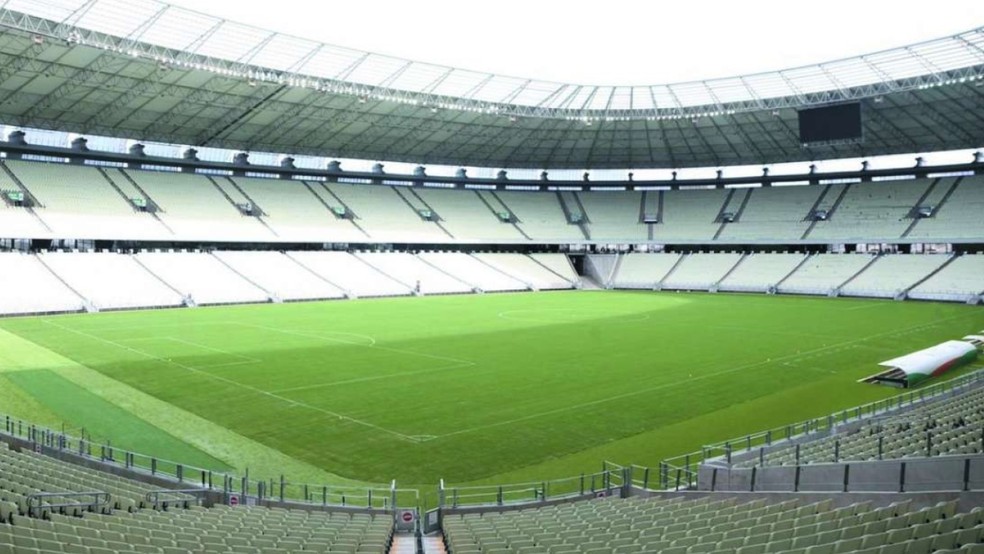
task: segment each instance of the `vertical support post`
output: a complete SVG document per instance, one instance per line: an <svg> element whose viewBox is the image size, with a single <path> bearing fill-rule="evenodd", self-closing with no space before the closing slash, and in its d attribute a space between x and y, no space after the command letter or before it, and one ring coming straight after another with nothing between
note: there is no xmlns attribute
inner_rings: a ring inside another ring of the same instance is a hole
<svg viewBox="0 0 984 554"><path fill-rule="evenodd" d="M503 487L499 485L497 492L497 504L501 506L503 503Z"/></svg>
<svg viewBox="0 0 984 554"><path fill-rule="evenodd" d="M884 441L884 437L883 435L879 435L878 440L878 459L881 460L883 459Z"/></svg>
<svg viewBox="0 0 984 554"><path fill-rule="evenodd" d="M179 464L177 465L176 466L176 476L179 482L183 482L184 476L184 470L183 465Z"/></svg>
<svg viewBox="0 0 984 554"><path fill-rule="evenodd" d="M929 457L933 454L931 452L932 448L932 432L927 430L926 437L926 456Z"/></svg>
<svg viewBox="0 0 984 554"><path fill-rule="evenodd" d="M648 466L644 469L643 482L643 487L644 489L648 489L650 468Z"/></svg>
<svg viewBox="0 0 984 554"><path fill-rule="evenodd" d="M899 483L899 493L905 493L905 482L906 466L906 462L901 462L900 466Z"/></svg>
<svg viewBox="0 0 984 554"><path fill-rule="evenodd" d="M834 448L834 460L835 462L839 462L840 458L840 440L836 438Z"/></svg>
<svg viewBox="0 0 984 554"><path fill-rule="evenodd" d="M716 484L718 472L718 468L713 468L712 470L711 483L711 492L715 492L716 488Z"/></svg>
<svg viewBox="0 0 984 554"><path fill-rule="evenodd" d="M580 495L584 495L585 491L585 477L583 473L581 473L579 480L579 489Z"/></svg>
<svg viewBox="0 0 984 554"><path fill-rule="evenodd" d="M758 467L754 465L751 469L750 488L750 492L755 492L757 472Z"/></svg>
<svg viewBox="0 0 984 554"><path fill-rule="evenodd" d="M971 460L970 457L964 460L963 485L963 491L970 491Z"/></svg>
<svg viewBox="0 0 984 554"><path fill-rule="evenodd" d="M794 483L794 492L799 492L800 483L801 467L798 463L795 468Z"/></svg>
<svg viewBox="0 0 984 554"><path fill-rule="evenodd" d="M801 446L798 442L795 447L795 461L797 466L801 465L800 464L801 454Z"/></svg>
<svg viewBox="0 0 984 554"><path fill-rule="evenodd" d="M843 492L849 492L850 470L850 464L844 464L843 483Z"/></svg>
<svg viewBox="0 0 984 554"><path fill-rule="evenodd" d="M771 445L772 443L772 431L770 430L766 432L766 434L765 441L767 445Z"/></svg>
<svg viewBox="0 0 984 554"><path fill-rule="evenodd" d="M279 493L280 501L283 502L285 497L285 489L286 483L285 478L283 474L281 474L280 477L279 489Z"/></svg>

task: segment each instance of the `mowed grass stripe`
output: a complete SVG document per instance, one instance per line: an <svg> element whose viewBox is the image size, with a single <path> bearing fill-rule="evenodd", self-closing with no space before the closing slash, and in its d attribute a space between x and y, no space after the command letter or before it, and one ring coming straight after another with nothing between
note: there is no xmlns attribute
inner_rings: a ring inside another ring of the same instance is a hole
<svg viewBox="0 0 984 554"><path fill-rule="evenodd" d="M71 430L86 424L85 418L72 420L54 412L66 409L61 403L77 404L81 399L72 397L56 402L45 391L34 397L16 385L9 379L14 373L40 371L50 372L122 410L126 414L106 422L123 428L131 425L130 419L142 420L222 462L216 469L231 467L241 473L248 468L261 475L276 475L285 473L302 482L349 485L353 482L298 460L158 399L0 328L0 376L11 386L2 391L0 398L4 402L1 411L24 420L60 429L64 426ZM171 459L182 455L161 442L151 442L148 450L140 453ZM103 438L114 440L113 444L120 448L136 449L138 445L119 440L124 433L111 426L105 428ZM43 325L41 318L4 320L6 324L16 321L20 324Z"/></svg>
<svg viewBox="0 0 984 554"><path fill-rule="evenodd" d="M58 324L113 341L170 337L194 343L183 352L177 340L166 343L173 362L197 369L196 373L166 362L152 360L28 320L4 321L0 325L85 361L105 374L310 464L356 479L432 484L440 477L459 482L502 476L545 478L564 472L594 471L607 451L619 462L647 464L715 439L721 428L698 432L684 423L743 406L769 406L770 413L747 413L753 432L761 421L776 425L814 416L817 408L846 407L892 393L886 389L855 384L855 379L874 372L878 361L983 328L984 316L979 309L958 305L819 298L632 292L571 292L391 299L104 314L53 318ZM643 444L632 439L684 427L679 436L661 435L660 445ZM245 357L260 360L254 364L222 366ZM786 406L783 393L801 390Z"/></svg>

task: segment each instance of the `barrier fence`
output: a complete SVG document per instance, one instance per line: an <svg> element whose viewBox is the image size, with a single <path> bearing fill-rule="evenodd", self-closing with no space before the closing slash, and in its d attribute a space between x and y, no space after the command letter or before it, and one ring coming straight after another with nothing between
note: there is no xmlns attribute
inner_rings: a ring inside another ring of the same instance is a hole
<svg viewBox="0 0 984 554"><path fill-rule="evenodd" d="M457 508L524 505L567 499L612 496L620 496L623 488L628 482L626 469L607 462L601 472L572 477L534 482L499 485L462 486L448 485L442 480L439 485L438 502L440 508Z"/></svg>
<svg viewBox="0 0 984 554"><path fill-rule="evenodd" d="M984 381L984 370L978 370L949 380L929 385L884 399L836 412L825 417L811 419L767 430L702 447L700 450L661 461L657 468L633 466L632 485L640 488L664 490L685 490L697 487L699 467L704 463L719 464L725 467L730 466L733 456L750 453L757 449L761 451L778 443L824 437L835 431L839 426L855 422L875 419L900 409L917 405L925 401L962 392Z"/></svg>
<svg viewBox="0 0 984 554"><path fill-rule="evenodd" d="M402 489L393 481L386 485L349 486L337 485L318 485L290 482L283 475L267 479L257 479L250 476L248 468L241 477L117 448L110 443L95 442L83 431L83 438L24 422L8 415L3 417L2 434L31 443L37 453L62 454L132 473L136 477L142 476L160 478L174 485L174 489L189 493L215 492L224 494L226 498L235 496L242 504L274 502L312 506L357 508L390 511L402 509L415 509L420 505L418 489Z"/></svg>

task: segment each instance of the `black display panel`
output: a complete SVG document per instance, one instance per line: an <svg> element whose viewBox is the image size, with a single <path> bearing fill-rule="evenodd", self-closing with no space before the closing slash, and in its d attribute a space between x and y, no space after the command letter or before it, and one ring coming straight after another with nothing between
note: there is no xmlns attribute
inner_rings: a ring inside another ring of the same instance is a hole
<svg viewBox="0 0 984 554"><path fill-rule="evenodd" d="M858 102L848 103L801 110L798 112L800 143L813 143L848 140L856 140L862 138L862 131L861 106Z"/></svg>

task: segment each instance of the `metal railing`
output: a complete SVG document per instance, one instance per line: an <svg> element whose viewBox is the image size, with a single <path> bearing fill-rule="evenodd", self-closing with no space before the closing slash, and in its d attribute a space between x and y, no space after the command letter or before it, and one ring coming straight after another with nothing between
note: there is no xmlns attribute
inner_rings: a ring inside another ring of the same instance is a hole
<svg viewBox="0 0 984 554"><path fill-rule="evenodd" d="M532 505L557 500L605 496L618 496L628 481L626 468L606 462L603 470L599 472L558 479L530 482L494 485L461 486L447 485L442 479L439 485L438 500L439 508L455 508Z"/></svg>
<svg viewBox="0 0 984 554"><path fill-rule="evenodd" d="M202 468L118 448L108 442L97 442L83 430L80 437L25 422L8 415L0 415L0 434L29 442L37 453L60 453L98 463L108 468L123 469L132 473L134 477L155 477L174 484L176 488L150 492L160 498L166 494L201 494L212 492L243 496L242 503L277 502L313 506L358 508L390 511L402 508L418 508L420 503L419 490L398 488L395 480L388 484L352 486L297 483L289 481L283 475L267 479L251 478L248 468L242 476Z"/></svg>
<svg viewBox="0 0 984 554"><path fill-rule="evenodd" d="M844 424L877 418L921 403L928 400L961 392L984 381L984 369L979 369L969 374L916 389L884 399L832 413L825 417L815 418L766 430L706 446L697 451L662 460L656 468L633 466L632 485L646 489L679 490L693 488L697 483L699 466L704 463L718 463L730 466L733 456L786 441L827 436Z"/></svg>
<svg viewBox="0 0 984 554"><path fill-rule="evenodd" d="M103 491L94 491L78 492L67 491L63 492L45 492L28 494L26 500L28 515L32 517L39 517L44 510L54 508L66 508L76 507L94 511L98 511L102 508L110 506L111 500L111 494ZM88 499L88 501L82 500L75 502L45 502L46 498L57 499L69 499L73 498Z"/></svg>

